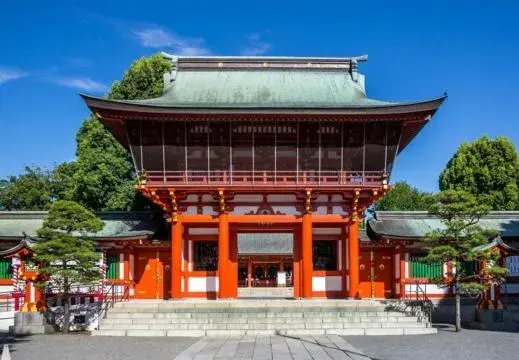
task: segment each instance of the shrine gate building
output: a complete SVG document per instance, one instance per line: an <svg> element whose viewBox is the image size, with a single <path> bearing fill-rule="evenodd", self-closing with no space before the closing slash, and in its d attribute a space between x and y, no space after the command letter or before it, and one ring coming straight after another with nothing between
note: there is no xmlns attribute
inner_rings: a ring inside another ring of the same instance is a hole
<svg viewBox="0 0 519 360"><path fill-rule="evenodd" d="M365 209L389 189L389 180L397 156L429 121L444 100L445 96L426 101L398 103L370 99L366 95L363 75L358 72L358 63L368 60L366 56L346 58L248 57L186 57L163 54L171 60L173 70L164 76L164 94L158 98L127 101L81 96L99 120L131 154L139 178L138 191L161 208L170 225L163 237L151 239L144 236L119 239L123 278L130 284L130 296L137 298L232 298L255 295L254 289L273 288L282 289L284 296L296 298L329 297L391 297L394 267L392 254L368 248L371 260L381 264L371 271L359 263L359 221ZM383 278L380 286L364 290L360 284L360 275L372 271L367 276Z"/></svg>

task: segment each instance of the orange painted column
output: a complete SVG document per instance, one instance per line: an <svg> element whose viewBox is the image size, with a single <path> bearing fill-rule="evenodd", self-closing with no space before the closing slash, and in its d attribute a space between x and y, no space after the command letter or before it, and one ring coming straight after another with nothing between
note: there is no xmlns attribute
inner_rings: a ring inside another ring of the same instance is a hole
<svg viewBox="0 0 519 360"><path fill-rule="evenodd" d="M358 221L354 220L349 224L348 239L349 273L349 298L357 298L359 294L358 290L359 284L359 252Z"/></svg>
<svg viewBox="0 0 519 360"><path fill-rule="evenodd" d="M301 231L298 229L294 231L294 249L293 269L292 273L293 285L293 295L296 300L302 297L302 277L301 254Z"/></svg>
<svg viewBox="0 0 519 360"><path fill-rule="evenodd" d="M312 281L313 269L312 246L312 216L310 212L308 212L303 215L302 220L302 226L301 247L303 274L302 285L303 291L302 298L312 298Z"/></svg>
<svg viewBox="0 0 519 360"><path fill-rule="evenodd" d="M171 296L174 300L182 297L181 284L181 273L182 253L181 249L182 243L182 223L177 217L176 221L172 221L171 233L172 254L171 263Z"/></svg>
<svg viewBox="0 0 519 360"><path fill-rule="evenodd" d="M234 277L232 273L232 263L230 259L230 247L228 215L226 212L222 212L219 216L218 246L218 266L219 288L219 298L232 298L236 296L237 286L233 281Z"/></svg>
<svg viewBox="0 0 519 360"><path fill-rule="evenodd" d="M406 280L405 267L405 260L406 262L405 255L405 251L402 250L399 252L400 256L399 266L400 268L400 280L399 278L400 286L400 293L399 295L401 299L405 298L405 284Z"/></svg>

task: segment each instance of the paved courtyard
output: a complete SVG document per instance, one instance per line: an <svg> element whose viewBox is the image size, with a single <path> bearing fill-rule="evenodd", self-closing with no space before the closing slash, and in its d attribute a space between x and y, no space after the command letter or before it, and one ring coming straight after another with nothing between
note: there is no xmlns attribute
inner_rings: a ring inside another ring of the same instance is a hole
<svg viewBox="0 0 519 360"><path fill-rule="evenodd" d="M472 330L465 329L458 333L451 328L439 330L438 335L394 336L369 336L345 337L347 341L374 360L400 360L405 359L436 360L440 359L445 360L453 359L460 360L519 359L519 333Z"/></svg>
<svg viewBox="0 0 519 360"><path fill-rule="evenodd" d="M11 358L15 360L84 360L95 359L118 360L147 359L151 360L226 359L278 359L357 360L448 359L456 358L460 360L517 359L519 352L519 333L466 330L456 333L449 329L443 329L436 335L398 336L371 336L341 337L332 335L299 337L273 336L248 336L225 338L174 338L92 337L85 335L70 335L34 336L15 338L5 335L0 337L0 344L9 344L11 351Z"/></svg>

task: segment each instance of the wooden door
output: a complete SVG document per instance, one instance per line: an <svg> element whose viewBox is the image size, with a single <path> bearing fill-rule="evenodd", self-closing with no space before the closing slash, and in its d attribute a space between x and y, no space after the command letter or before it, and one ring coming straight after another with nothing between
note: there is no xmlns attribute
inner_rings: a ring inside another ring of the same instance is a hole
<svg viewBox="0 0 519 360"><path fill-rule="evenodd" d="M171 294L171 254L167 251L151 251L147 250L137 252L137 257L135 267L135 297L142 299L158 299L169 298Z"/></svg>
<svg viewBox="0 0 519 360"><path fill-rule="evenodd" d="M393 264L391 251L360 251L359 260L359 290L361 298L390 298L392 295L392 284Z"/></svg>
<svg viewBox="0 0 519 360"><path fill-rule="evenodd" d="M371 262L371 251L360 251L359 254L359 294L361 298L365 298L372 297L371 278L371 269L372 271Z"/></svg>
<svg viewBox="0 0 519 360"><path fill-rule="evenodd" d="M373 251L373 272L374 276L373 287L374 297L379 298L390 298L392 295L392 283L393 265L392 256L391 252L385 251Z"/></svg>

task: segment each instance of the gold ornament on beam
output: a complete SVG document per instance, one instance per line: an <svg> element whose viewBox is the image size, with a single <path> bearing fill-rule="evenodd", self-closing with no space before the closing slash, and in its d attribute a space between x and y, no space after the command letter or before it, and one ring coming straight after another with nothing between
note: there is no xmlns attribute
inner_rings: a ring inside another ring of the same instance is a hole
<svg viewBox="0 0 519 360"><path fill-rule="evenodd" d="M172 212L171 219L172 222L177 222L178 220L178 205L176 195L174 190L170 190L169 193L169 194L171 198L171 208Z"/></svg>
<svg viewBox="0 0 519 360"><path fill-rule="evenodd" d="M352 220L353 222L357 222L358 220L358 210L359 212L358 206L360 195L360 191L359 189L355 189L354 195L352 203Z"/></svg>
<svg viewBox="0 0 519 360"><path fill-rule="evenodd" d="M227 209L226 208L225 199L225 195L223 190L218 190L218 197L219 209L221 213L225 213Z"/></svg>
<svg viewBox="0 0 519 360"><path fill-rule="evenodd" d="M304 207L305 209L305 213L311 213L312 211L311 201L312 197L312 191L311 189L307 189L305 192L305 203Z"/></svg>

